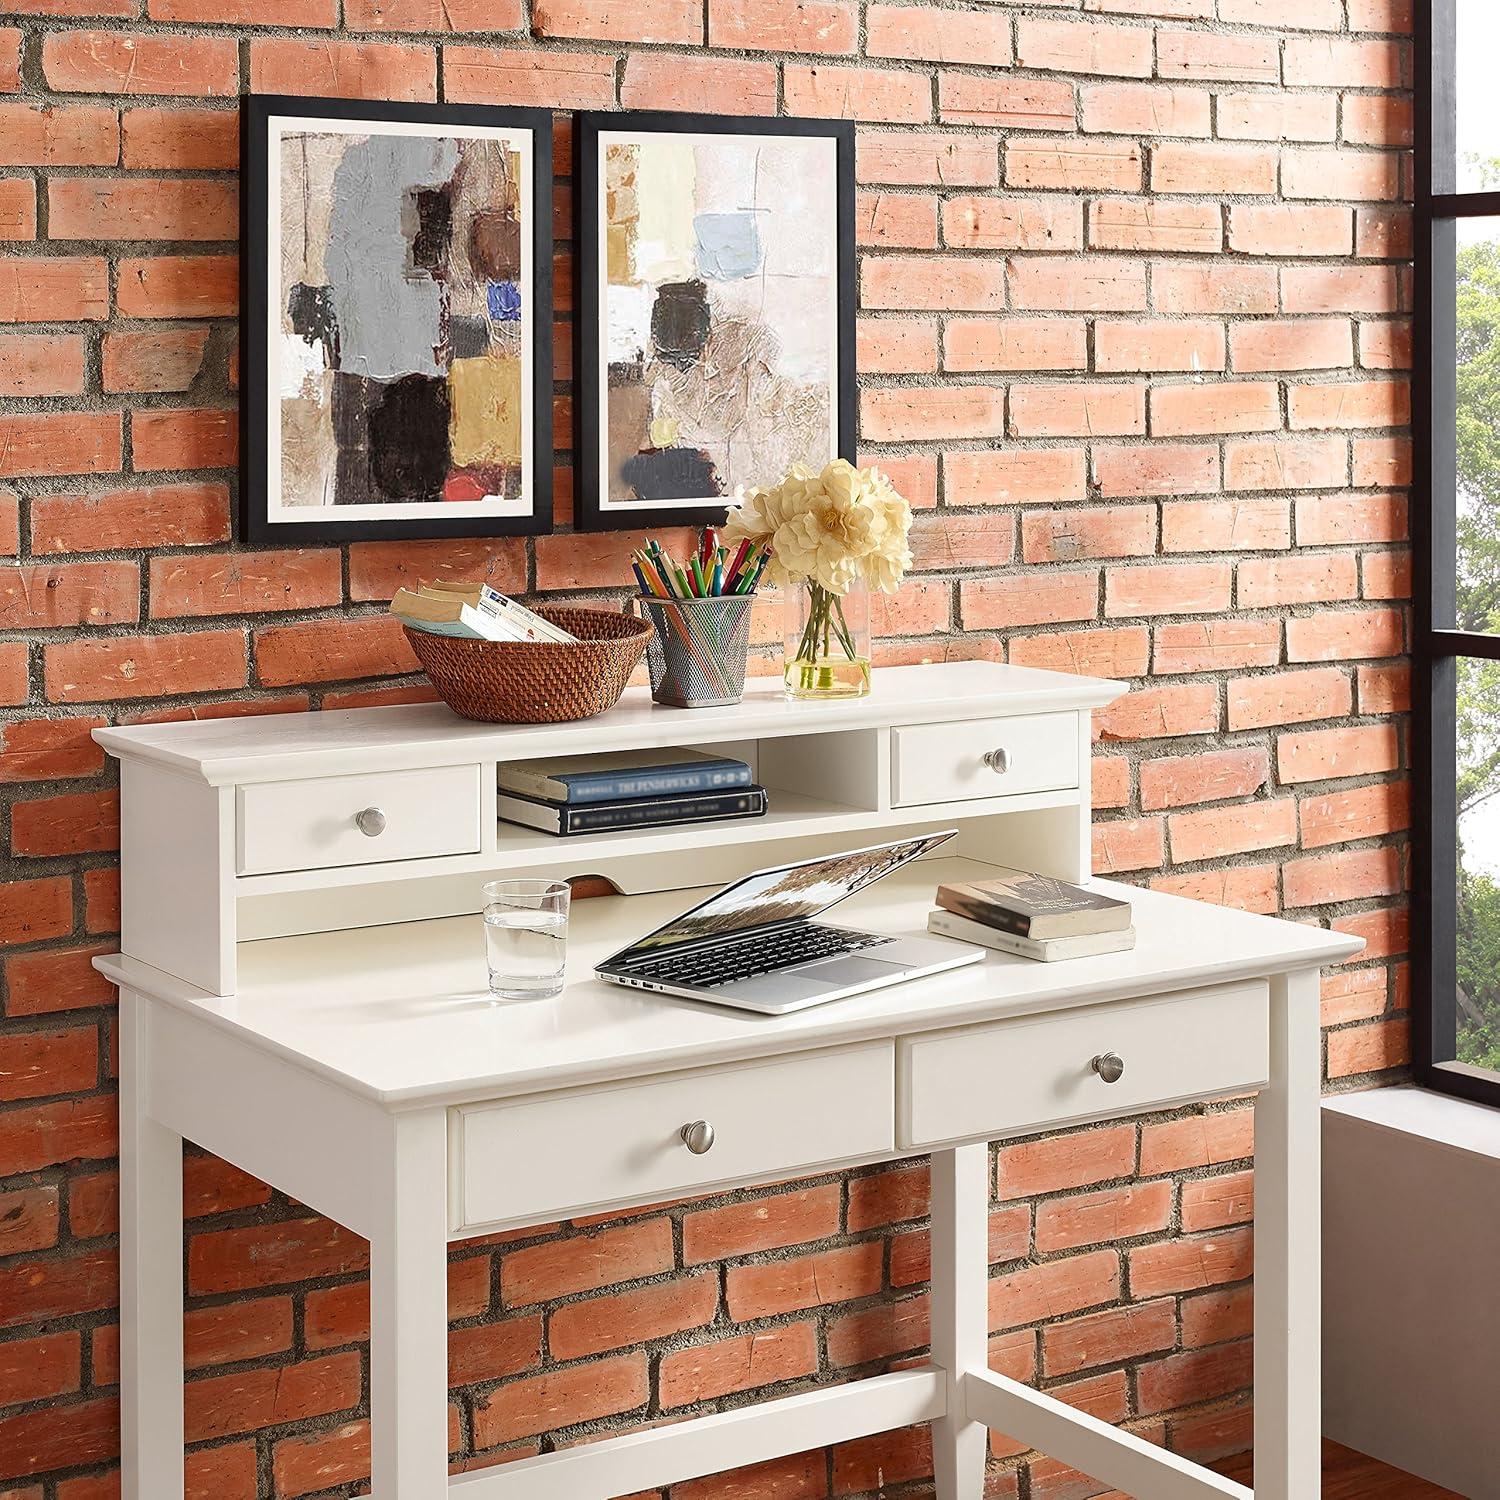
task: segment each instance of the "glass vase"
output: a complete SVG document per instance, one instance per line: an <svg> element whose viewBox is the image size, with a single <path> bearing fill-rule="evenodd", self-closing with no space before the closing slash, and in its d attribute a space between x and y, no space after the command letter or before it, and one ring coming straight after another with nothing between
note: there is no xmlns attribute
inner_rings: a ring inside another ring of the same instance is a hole
<svg viewBox="0 0 1500 1500"><path fill-rule="evenodd" d="M813 582L807 580L785 591L785 649L784 688L787 699L842 699L866 696L871 689L870 604L868 590L862 582L856 583L842 597Z"/></svg>

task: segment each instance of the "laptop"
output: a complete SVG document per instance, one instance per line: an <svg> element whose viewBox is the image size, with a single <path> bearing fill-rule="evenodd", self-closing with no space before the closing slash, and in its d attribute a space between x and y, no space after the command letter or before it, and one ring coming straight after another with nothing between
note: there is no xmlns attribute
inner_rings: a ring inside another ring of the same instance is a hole
<svg viewBox="0 0 1500 1500"><path fill-rule="evenodd" d="M955 836L949 831L756 871L608 958L595 969L597 978L628 986L772 1014L782 1014L974 962L984 957L983 949L942 939L893 937L815 921L833 906Z"/></svg>

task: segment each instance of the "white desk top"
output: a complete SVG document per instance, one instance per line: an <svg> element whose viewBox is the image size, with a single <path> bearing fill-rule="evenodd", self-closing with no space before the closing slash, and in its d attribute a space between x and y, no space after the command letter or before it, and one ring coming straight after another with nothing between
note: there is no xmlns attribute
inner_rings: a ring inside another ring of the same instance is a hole
<svg viewBox="0 0 1500 1500"><path fill-rule="evenodd" d="M879 669L871 696L842 702L787 702L779 678L752 679L740 704L690 711L655 706L646 687L630 688L615 708L595 718L563 724L493 726L463 720L441 703L181 722L96 730L93 737L113 756L146 761L218 785L496 759L511 760L543 756L865 728L893 724L1098 707L1124 694L1123 683L987 662L956 662Z"/></svg>
<svg viewBox="0 0 1500 1500"><path fill-rule="evenodd" d="M242 943L238 994L218 998L123 955L100 960L98 966L113 982L182 1008L387 1106L460 1102L551 1089L1021 1015L1337 962L1360 950L1361 942L1336 933L1105 882L1096 884L1133 902L1138 943L1132 951L1050 965L991 952L983 963L781 1017L769 1017L601 983L590 977L595 963L701 898L695 891L583 900L574 905L566 989L553 1000L494 1005L488 995L479 915ZM921 934L939 881L980 878L989 868L968 859L937 858L910 865L838 908L838 920L892 934Z"/></svg>

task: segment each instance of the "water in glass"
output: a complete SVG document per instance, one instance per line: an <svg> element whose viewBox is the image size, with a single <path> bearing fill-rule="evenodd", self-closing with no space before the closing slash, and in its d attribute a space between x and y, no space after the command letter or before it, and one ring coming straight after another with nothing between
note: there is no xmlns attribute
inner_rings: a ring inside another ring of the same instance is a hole
<svg viewBox="0 0 1500 1500"><path fill-rule="evenodd" d="M495 882L485 888L486 901L483 914L490 992L502 999L544 998L558 994L562 989L566 952L569 888L564 884L539 881Z"/></svg>

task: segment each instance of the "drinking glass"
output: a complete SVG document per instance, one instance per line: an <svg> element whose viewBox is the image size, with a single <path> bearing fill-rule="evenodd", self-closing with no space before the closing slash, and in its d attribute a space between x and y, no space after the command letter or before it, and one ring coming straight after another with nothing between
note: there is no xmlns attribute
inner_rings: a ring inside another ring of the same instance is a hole
<svg viewBox="0 0 1500 1500"><path fill-rule="evenodd" d="M566 882L516 878L485 883L483 915L490 993L500 999L515 1000L552 997L562 991L567 941L570 889Z"/></svg>

